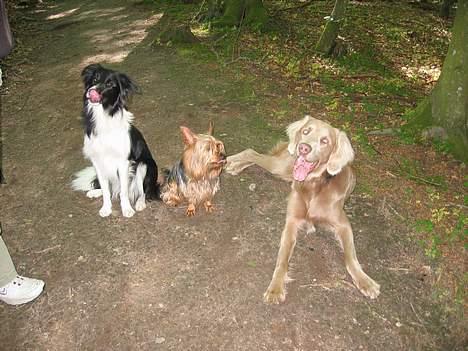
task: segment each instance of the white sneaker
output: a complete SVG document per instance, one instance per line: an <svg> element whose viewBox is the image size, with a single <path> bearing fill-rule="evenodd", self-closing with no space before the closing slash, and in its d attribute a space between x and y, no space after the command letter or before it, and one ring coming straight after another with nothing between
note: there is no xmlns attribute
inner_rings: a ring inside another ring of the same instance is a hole
<svg viewBox="0 0 468 351"><path fill-rule="evenodd" d="M24 277L17 275L13 281L6 285L0 288L0 300L8 304L13 305L18 305L23 304L29 302L33 300L40 295L43 290L44 284L42 280Z"/></svg>

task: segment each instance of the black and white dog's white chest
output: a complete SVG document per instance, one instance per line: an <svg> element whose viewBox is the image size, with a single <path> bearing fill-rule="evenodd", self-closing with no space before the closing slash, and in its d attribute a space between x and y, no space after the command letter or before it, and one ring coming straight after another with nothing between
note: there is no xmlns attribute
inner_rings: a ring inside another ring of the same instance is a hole
<svg viewBox="0 0 468 351"><path fill-rule="evenodd" d="M94 162L102 158L118 160L128 160L131 148L131 142L129 133L130 125L128 121L132 119L133 115L127 111L122 111L121 115L108 116L103 112L99 111L93 111L93 126L89 135L85 133L83 152L86 158Z"/></svg>

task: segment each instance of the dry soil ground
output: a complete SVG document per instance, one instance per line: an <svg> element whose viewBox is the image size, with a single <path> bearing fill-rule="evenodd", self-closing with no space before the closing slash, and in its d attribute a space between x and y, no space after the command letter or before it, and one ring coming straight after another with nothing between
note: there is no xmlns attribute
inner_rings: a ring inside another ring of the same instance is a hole
<svg viewBox="0 0 468 351"><path fill-rule="evenodd" d="M5 240L21 274L42 278L47 284L44 294L34 302L20 307L0 305L0 344L2 350L374 350L448 349L453 341L445 337L438 309L432 302L430 287L424 278L424 261L408 240L404 227L381 211L381 199L354 193L347 207L354 229L358 256L368 274L381 284L381 296L375 300L366 299L353 286L344 268L342 255L332 235L321 231L312 236L301 236L292 260L293 270L286 303L272 307L261 302L272 273L285 213L288 185L257 169L250 170L238 178L223 174L222 187L216 198L217 212L210 215L201 212L194 218L185 218L183 209L169 209L156 202L130 219L123 218L117 205L112 216L105 219L99 217L100 200L91 200L70 190L71 174L86 165L81 153L82 137L80 118L82 93L80 71L87 63L100 62L127 73L140 84L143 94L134 97L131 109L160 166L168 166L176 160L182 149L178 128L183 123L197 131L205 131L209 119L215 120L217 136L224 140L229 154L251 145L267 151L274 139L269 130L251 128L256 108L236 100L237 83L226 73L193 63L174 54L173 49L149 46L152 33L146 30L159 19L159 14L125 1L74 1L47 3L27 16L38 20L36 30L26 37L20 37L24 47L33 48L32 64L26 66L20 78L12 75L2 98L3 167L7 183L0 188L1 214Z"/></svg>

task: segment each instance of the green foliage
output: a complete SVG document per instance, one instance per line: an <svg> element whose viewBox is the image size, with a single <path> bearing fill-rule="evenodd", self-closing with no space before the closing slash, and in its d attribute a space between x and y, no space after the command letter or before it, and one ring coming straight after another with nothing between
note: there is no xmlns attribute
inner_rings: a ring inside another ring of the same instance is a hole
<svg viewBox="0 0 468 351"><path fill-rule="evenodd" d="M345 68L347 72L354 73L373 72L378 73L382 76L385 77L391 74L390 70L376 57L376 50L371 47L367 47L359 51L355 51L343 57L337 59L336 63Z"/></svg>
<svg viewBox="0 0 468 351"><path fill-rule="evenodd" d="M429 185L432 187L437 187L437 189L446 190L448 186L445 177L440 175L428 175L424 170L419 161L406 158L402 157L399 162L400 174L405 177L420 184L425 185Z"/></svg>
<svg viewBox="0 0 468 351"><path fill-rule="evenodd" d="M375 81L373 88L376 92L380 92L382 94L390 97L393 96L408 96L410 93L406 82L400 78L391 78L381 81Z"/></svg>
<svg viewBox="0 0 468 351"><path fill-rule="evenodd" d="M397 131L397 135L401 143L408 145L416 144L418 141L419 135L418 135L416 130L413 128L406 127L406 125L405 125Z"/></svg>
<svg viewBox="0 0 468 351"><path fill-rule="evenodd" d="M426 239L419 240L420 244L423 248L426 256L432 259L436 259L440 257L441 253L440 246L442 242L441 238L435 231L435 227L434 223L430 220L425 219L417 220L414 226L416 232L425 234Z"/></svg>
<svg viewBox="0 0 468 351"><path fill-rule="evenodd" d="M434 148L436 150L441 153L445 154L449 154L453 152L454 151L454 147L453 143L448 140L444 140L437 139L433 140L432 141L432 145Z"/></svg>
<svg viewBox="0 0 468 351"><path fill-rule="evenodd" d="M257 262L253 260L250 260L246 262L247 266L252 267L250 268L255 268L257 266Z"/></svg>
<svg viewBox="0 0 468 351"><path fill-rule="evenodd" d="M400 167L403 172L407 175L413 176L417 176L421 171L421 167L418 161L405 158L402 158L400 162Z"/></svg>
<svg viewBox="0 0 468 351"><path fill-rule="evenodd" d="M374 196L375 194L375 192L372 187L368 184L361 180L362 181L357 182L356 185L356 192L361 194L365 194L370 196Z"/></svg>
<svg viewBox="0 0 468 351"><path fill-rule="evenodd" d="M352 140L358 143L361 147L369 156L373 157L377 154L375 150L370 143L368 138L367 133L364 129L359 129L352 135Z"/></svg>
<svg viewBox="0 0 468 351"><path fill-rule="evenodd" d="M387 38L387 39L396 41L407 40L408 36L408 31L401 27L392 26L388 26L386 29L385 34Z"/></svg>
<svg viewBox="0 0 468 351"><path fill-rule="evenodd" d="M442 242L442 241L439 235L435 234L429 238L429 241L425 250L425 255L430 258L434 260L440 258L441 254L441 250L440 246Z"/></svg>
<svg viewBox="0 0 468 351"><path fill-rule="evenodd" d="M215 61L216 57L213 52L206 47L201 45L195 44L186 44L184 45L177 45L176 50L180 56L188 59L197 60L208 62Z"/></svg>
<svg viewBox="0 0 468 351"><path fill-rule="evenodd" d="M420 219L422 220L417 220L415 224L415 229L418 233L422 233L423 232L429 233L433 232L434 228L434 223L433 225L432 221L424 219Z"/></svg>
<svg viewBox="0 0 468 351"><path fill-rule="evenodd" d="M450 242L454 242L458 241L465 244L464 245L465 249L468 249L468 216L465 214L461 213L455 225L449 234Z"/></svg>
<svg viewBox="0 0 468 351"><path fill-rule="evenodd" d="M467 240L468 236L468 219L467 215L458 209L449 210L445 207L435 208L431 211L431 219L420 219L415 221L414 228L416 232L424 235L424 239L418 240L423 247L426 256L432 259L438 259L441 255L443 246L447 246L462 245L466 251L468 248L468 244ZM450 217L454 218L454 224L447 226L445 220ZM437 197L438 193L431 191L433 197Z"/></svg>

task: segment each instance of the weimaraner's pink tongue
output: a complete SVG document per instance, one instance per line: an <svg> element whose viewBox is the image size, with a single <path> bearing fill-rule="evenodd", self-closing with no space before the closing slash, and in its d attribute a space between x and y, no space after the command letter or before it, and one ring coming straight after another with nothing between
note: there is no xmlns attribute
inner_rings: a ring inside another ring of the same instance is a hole
<svg viewBox="0 0 468 351"><path fill-rule="evenodd" d="M307 176L315 167L316 163L312 163L307 161L303 156L299 156L296 160L293 169L293 176L294 180L299 181L304 181Z"/></svg>

